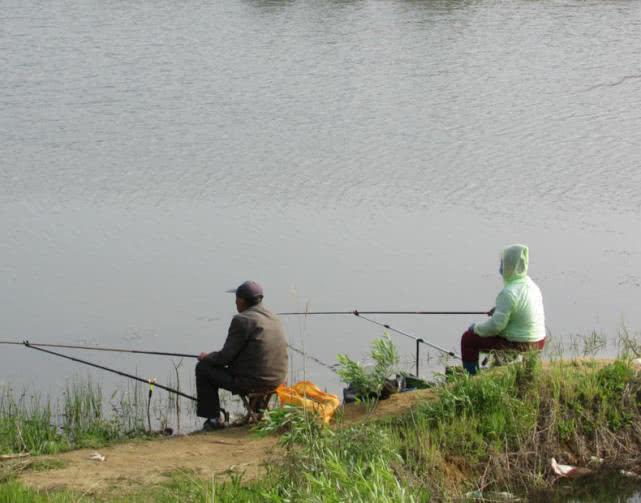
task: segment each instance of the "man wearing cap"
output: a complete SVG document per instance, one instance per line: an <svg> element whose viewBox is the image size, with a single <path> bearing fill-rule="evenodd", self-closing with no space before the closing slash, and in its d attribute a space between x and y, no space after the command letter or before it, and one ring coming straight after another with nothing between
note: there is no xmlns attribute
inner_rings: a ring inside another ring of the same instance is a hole
<svg viewBox="0 0 641 503"><path fill-rule="evenodd" d="M260 285L253 281L246 281L236 289L231 291L236 293L236 306L238 314L233 317L229 329L227 338L221 350L208 353L200 353L196 367L196 382L198 399L197 416L206 418L202 430L209 431L224 428L224 423L220 417L220 408L218 389L223 388L235 394L273 390L286 379L288 362L287 345L282 325L279 319L262 304L263 291Z"/></svg>

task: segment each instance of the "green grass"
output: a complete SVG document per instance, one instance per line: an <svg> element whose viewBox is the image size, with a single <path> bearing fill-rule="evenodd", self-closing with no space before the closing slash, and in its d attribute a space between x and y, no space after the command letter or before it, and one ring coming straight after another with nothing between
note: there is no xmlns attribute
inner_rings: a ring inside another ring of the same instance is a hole
<svg viewBox="0 0 641 503"><path fill-rule="evenodd" d="M113 442L145 435L145 402L141 395L141 388L133 387L119 396L113 395L111 414L107 413L101 388L90 379L75 378L67 386L60 401L53 405L50 400L43 400L38 394L16 393L9 387L0 388L0 454L28 452L33 455L50 454L83 447L99 447Z"/></svg>
<svg viewBox="0 0 641 503"><path fill-rule="evenodd" d="M301 428L302 434L285 436L286 441L297 438L299 448L290 448L284 460L263 482L260 490L274 501L387 501L427 501L434 499L462 497L468 492L479 489L524 493L549 486L549 460L552 455L565 462L587 465L591 456L604 457L610 466L624 467L637 462L634 454L641 445L641 433L636 426L640 421L641 380L623 358L605 366L596 362L553 362L543 369L539 360L533 354L522 363L497 369L474 378L456 374L438 393L438 399L421 403L405 415L371 424L335 430Z"/></svg>
<svg viewBox="0 0 641 503"><path fill-rule="evenodd" d="M74 503L79 501L79 495L64 491L40 492L31 489L16 481L10 481L0 485L0 503Z"/></svg>
<svg viewBox="0 0 641 503"><path fill-rule="evenodd" d="M153 501L234 502L341 502L421 502L463 499L469 491L508 491L520 495L550 489L549 459L554 456L559 462L587 466L591 456L603 457L608 468L636 468L637 454L641 448L641 378L623 357L613 362L554 360L543 366L537 357L530 355L521 363L498 368L471 378L464 374L449 375L445 385L435 389L436 399L421 402L401 416L357 425L328 428L292 408L273 411L262 428L265 433L279 433L286 453L269 467L263 479L244 483L242 474L230 474L205 481L195 473L183 472L172 474L164 484L114 501L142 502ZM69 389L73 400L65 399L63 423L74 435L47 428L52 416L50 406L26 401L19 406L11 401L9 410L20 410L21 435L15 434L9 425L12 450L25 438L24 431L33 428L33 445L44 449L61 434L73 446L91 439L108 440L114 431L109 423L103 425L96 388L82 387ZM62 492L50 500L14 482L0 484L0 501L79 501L78 496Z"/></svg>
<svg viewBox="0 0 641 503"><path fill-rule="evenodd" d="M197 501L331 501L427 502L463 498L469 491L508 491L521 494L550 488L549 457L555 456L563 461L587 465L591 455L605 457L609 466L623 467L635 462L634 447L629 458L617 445L640 447L641 437L635 426L641 418L637 403L641 393L641 382L624 359L604 366L596 362L581 363L558 361L543 369L538 359L532 357L519 364L497 369L474 378L463 375L454 376L438 393L438 399L421 403L401 417L356 426L330 429L293 418L291 409L282 414L281 423L289 429L282 437L287 453L279 463L271 466L263 480L242 484L240 479L202 482L178 476L160 501ZM276 430L280 415L276 414L266 430Z"/></svg>

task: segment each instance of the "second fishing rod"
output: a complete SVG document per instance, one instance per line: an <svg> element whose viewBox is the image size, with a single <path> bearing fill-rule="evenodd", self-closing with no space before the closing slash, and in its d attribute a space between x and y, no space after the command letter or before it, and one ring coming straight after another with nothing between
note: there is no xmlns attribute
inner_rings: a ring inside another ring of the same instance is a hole
<svg viewBox="0 0 641 503"><path fill-rule="evenodd" d="M451 357L462 359L461 356L452 351L427 341L422 338L415 336L404 331L393 327L388 324L377 321L367 317L357 310L353 310L352 314L359 318L374 324L411 339L416 342L415 363L415 374L418 378L420 367L420 345L423 344L433 348Z"/></svg>
<svg viewBox="0 0 641 503"><path fill-rule="evenodd" d="M322 311L290 312L277 313L280 315L286 316L329 315L354 315L359 318L416 341L416 359L415 363L416 369L416 375L418 378L420 365L420 345L423 344L428 346L450 356L458 359L462 359L460 355L452 351L437 345L399 329L365 316L365 314L382 314L395 315L406 314L429 315L490 315L492 312L482 311L364 311L355 310L351 311Z"/></svg>

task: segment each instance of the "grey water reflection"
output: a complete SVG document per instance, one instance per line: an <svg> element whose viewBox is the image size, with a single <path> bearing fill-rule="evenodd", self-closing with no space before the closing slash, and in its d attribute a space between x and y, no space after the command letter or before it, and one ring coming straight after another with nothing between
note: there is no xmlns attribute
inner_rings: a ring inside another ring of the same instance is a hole
<svg viewBox="0 0 641 503"><path fill-rule="evenodd" d="M500 248L509 243L523 241L532 248L531 274L543 289L549 325L556 337L595 330L614 336L623 323L639 331L641 172L641 102L639 69L641 10L637 3L436 1L283 2L46 2L1 0L0 37L0 315L3 339L97 344L195 352L220 346L234 307L225 290L251 277L265 284L267 303L277 311L300 309L407 309L484 310L490 307L500 286L495 264ZM341 351L360 358L380 331L352 317L286 319L290 341L330 364ZM18 348L0 348L0 379L56 387L77 368ZM457 348L459 334L475 317L380 319L448 348ZM161 379L173 370L166 360L100 355L93 360ZM291 379L306 376L336 392L341 384L323 368L294 356ZM412 360L413 342L396 339L407 362ZM439 355L431 354L430 365L440 367Z"/></svg>

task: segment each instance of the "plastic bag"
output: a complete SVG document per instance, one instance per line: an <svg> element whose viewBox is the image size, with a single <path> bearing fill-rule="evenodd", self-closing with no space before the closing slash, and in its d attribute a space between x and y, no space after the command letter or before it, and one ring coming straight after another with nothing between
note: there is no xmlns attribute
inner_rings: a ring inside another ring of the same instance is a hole
<svg viewBox="0 0 641 503"><path fill-rule="evenodd" d="M335 395L323 392L313 383L309 381L301 381L290 387L282 385L279 386L276 390L281 406L286 404L298 406L308 411L312 411L319 415L325 423L329 423L340 403L339 398Z"/></svg>

